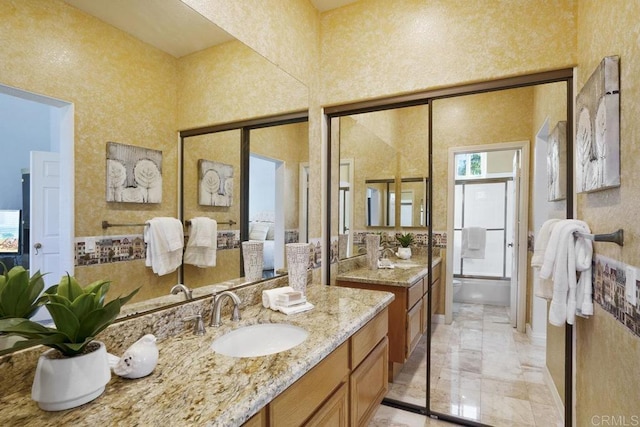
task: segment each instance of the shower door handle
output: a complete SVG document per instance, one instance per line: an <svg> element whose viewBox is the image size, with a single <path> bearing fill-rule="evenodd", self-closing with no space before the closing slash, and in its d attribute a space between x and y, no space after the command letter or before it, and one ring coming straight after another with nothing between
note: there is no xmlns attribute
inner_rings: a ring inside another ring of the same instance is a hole
<svg viewBox="0 0 640 427"><path fill-rule="evenodd" d="M507 245L508 247L512 247L515 245L512 243L508 243Z"/></svg>

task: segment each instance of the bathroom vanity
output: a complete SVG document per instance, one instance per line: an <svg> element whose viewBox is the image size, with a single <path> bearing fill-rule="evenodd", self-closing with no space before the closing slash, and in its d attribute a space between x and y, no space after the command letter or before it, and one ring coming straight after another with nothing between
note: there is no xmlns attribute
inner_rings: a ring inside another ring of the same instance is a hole
<svg viewBox="0 0 640 427"><path fill-rule="evenodd" d="M366 267L361 267L339 274L336 278L336 285L344 287L382 291L394 293L395 298L389 307L389 363L388 367L390 381L398 373L417 345L422 335L427 330L428 318L436 313L439 305L441 289L440 281L441 257L434 257L432 261L432 281L430 287L428 281L429 269L426 256L413 256L410 263L399 262L395 268L370 270ZM430 313L428 306L428 293L432 292L432 305Z"/></svg>
<svg viewBox="0 0 640 427"><path fill-rule="evenodd" d="M218 328L208 327L205 336L193 335L190 325L181 321L195 310L210 310L210 298L111 325L103 338L109 352L119 355L143 331L154 331L158 337L159 361L152 375L134 380L112 376L104 393L94 401L74 409L60 412L41 411L29 395L37 356L45 349L31 349L0 358L0 369L4 384L0 389L0 425L76 425L80 424L125 425L174 425L249 426L310 425L366 425L387 390L388 341L387 336L388 306L395 296L391 293L318 285L307 287L307 299L315 305L314 310L289 316L263 307L260 303L260 291L240 295L244 302L241 322L230 322L228 313L223 313L223 325ZM216 353L210 348L214 339L240 327L259 323L287 323L309 331L306 340L290 350L259 357L235 358ZM162 327L178 328L179 334L163 336Z"/></svg>

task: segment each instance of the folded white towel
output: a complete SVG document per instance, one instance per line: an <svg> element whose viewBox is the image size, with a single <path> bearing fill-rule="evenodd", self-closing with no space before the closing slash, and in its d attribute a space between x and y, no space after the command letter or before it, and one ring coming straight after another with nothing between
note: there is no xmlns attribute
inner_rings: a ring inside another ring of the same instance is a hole
<svg viewBox="0 0 640 427"><path fill-rule="evenodd" d="M278 307L277 309L283 313L289 315L298 313L310 310L314 308L314 305L308 302L306 302L303 304L287 307Z"/></svg>
<svg viewBox="0 0 640 427"><path fill-rule="evenodd" d="M583 307L588 313L589 309L590 299L584 295L590 293L586 288L591 286L591 279L588 271L591 262L592 246L586 239L573 235L576 231L586 233L590 233L588 225L582 221L576 220L563 220L554 227L549 240L540 272L540 278L547 279L553 276L553 295L549 309L549 322L557 327L565 323L573 324L577 312L583 313ZM581 283L577 284L577 272L586 268L581 276ZM578 301L578 293L583 300ZM583 287L580 291L576 290L579 286Z"/></svg>
<svg viewBox="0 0 640 427"><path fill-rule="evenodd" d="M215 267L217 259L217 222L211 218L201 217L197 217L190 220L191 223L189 237L184 255L184 263L194 265L202 268L211 267Z"/></svg>
<svg viewBox="0 0 640 427"><path fill-rule="evenodd" d="M479 227L466 227L462 229L462 239L461 258L480 259L485 259L486 237L486 229Z"/></svg>
<svg viewBox="0 0 640 427"><path fill-rule="evenodd" d="M276 299L279 294L283 294L288 292L292 292L295 290L289 286L281 287L267 290L263 290L262 295L262 299L263 307L267 308L271 308L273 310L277 310L278 308L276 304Z"/></svg>
<svg viewBox="0 0 640 427"><path fill-rule="evenodd" d="M540 277L540 268L544 261L545 252L553 229L560 220L558 219L549 219L543 224L535 239L534 252L531 262L531 266L533 267L534 287L534 295L549 300L551 300L553 296L553 283L551 279L547 278L545 279Z"/></svg>
<svg viewBox="0 0 640 427"><path fill-rule="evenodd" d="M159 275L163 275L168 274L176 270L182 263L182 251L184 244L184 236L182 223L177 218L163 217L158 217L147 221L144 231L144 240L147 245L145 265L152 268L153 272Z"/></svg>

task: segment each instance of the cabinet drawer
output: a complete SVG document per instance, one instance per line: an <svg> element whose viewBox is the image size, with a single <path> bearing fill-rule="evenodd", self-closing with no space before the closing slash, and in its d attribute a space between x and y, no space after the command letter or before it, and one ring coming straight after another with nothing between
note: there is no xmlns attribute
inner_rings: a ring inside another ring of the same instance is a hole
<svg viewBox="0 0 640 427"><path fill-rule="evenodd" d="M388 310L386 309L379 313L356 333L351 337L351 367L352 369L358 366L377 344L387 335L388 327Z"/></svg>
<svg viewBox="0 0 640 427"><path fill-rule="evenodd" d="M307 427L326 426L345 427L349 427L349 400L347 383L340 386L340 387L318 411L305 425Z"/></svg>
<svg viewBox="0 0 640 427"><path fill-rule="evenodd" d="M349 370L348 366L349 360L348 355L349 351L348 342L345 342L322 361L270 403L269 408L270 412L269 421L270 426L300 425L307 420L340 385L348 380Z"/></svg>
<svg viewBox="0 0 640 427"><path fill-rule="evenodd" d="M370 419L387 392L388 386L388 340L385 336L383 341L375 348L357 369L353 371L350 381L351 395L351 426L361 426L366 425Z"/></svg>
<svg viewBox="0 0 640 427"><path fill-rule="evenodd" d="M415 347L418 343L421 336L421 332L422 316L421 317L422 309L422 304L416 304L407 314L407 325L406 344L407 352L405 358L409 357Z"/></svg>
<svg viewBox="0 0 640 427"><path fill-rule="evenodd" d="M407 309L412 308L419 300L423 294L423 279L420 279L410 286L408 290Z"/></svg>

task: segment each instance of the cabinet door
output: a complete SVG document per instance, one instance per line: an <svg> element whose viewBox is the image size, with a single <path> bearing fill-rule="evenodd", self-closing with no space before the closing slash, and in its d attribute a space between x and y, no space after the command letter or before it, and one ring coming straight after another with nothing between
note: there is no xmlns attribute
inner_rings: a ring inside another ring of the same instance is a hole
<svg viewBox="0 0 640 427"><path fill-rule="evenodd" d="M349 369L349 348L348 343L344 343L297 381L269 404L269 425L274 427L302 425L322 404L328 396L344 382L348 381Z"/></svg>
<svg viewBox="0 0 640 427"><path fill-rule="evenodd" d="M407 316L407 323L406 346L407 352L404 359L408 359L413 350L419 342L421 336L422 314L422 310L423 306L421 303L417 303L412 309L408 311Z"/></svg>
<svg viewBox="0 0 640 427"><path fill-rule="evenodd" d="M347 427L349 425L348 390L347 383L343 384L305 425L310 427L323 426Z"/></svg>
<svg viewBox="0 0 640 427"><path fill-rule="evenodd" d="M360 426L367 425L375 411L387 392L388 386L388 339L385 337L356 369L352 373L350 380L351 392L351 426Z"/></svg>
<svg viewBox="0 0 640 427"><path fill-rule="evenodd" d="M256 414L243 424L243 427L266 427L267 425L267 421L266 410L267 409L263 408Z"/></svg>

